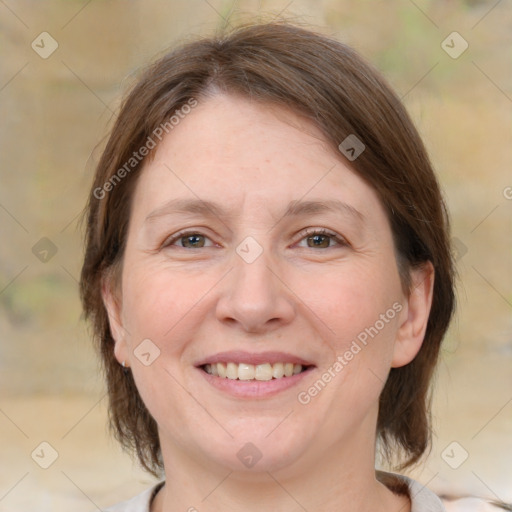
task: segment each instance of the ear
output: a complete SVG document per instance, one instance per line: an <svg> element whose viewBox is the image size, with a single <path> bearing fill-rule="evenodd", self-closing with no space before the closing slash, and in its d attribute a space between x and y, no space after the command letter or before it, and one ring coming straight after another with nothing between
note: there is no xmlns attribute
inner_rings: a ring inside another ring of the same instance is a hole
<svg viewBox="0 0 512 512"><path fill-rule="evenodd" d="M396 368L403 366L411 362L415 357L419 351L423 342L426 330L432 302L435 271L430 261L422 265L422 266L411 271L411 289L402 313L401 323L396 338L391 366Z"/></svg>
<svg viewBox="0 0 512 512"><path fill-rule="evenodd" d="M129 353L126 336L127 333L123 325L122 318L122 304L119 296L120 292L115 286L113 277L111 275L106 277L102 281L102 290L101 290L103 302L107 311L110 328L115 343L114 348L114 353L117 360L121 365L125 361L128 367L129 356L128 358Z"/></svg>

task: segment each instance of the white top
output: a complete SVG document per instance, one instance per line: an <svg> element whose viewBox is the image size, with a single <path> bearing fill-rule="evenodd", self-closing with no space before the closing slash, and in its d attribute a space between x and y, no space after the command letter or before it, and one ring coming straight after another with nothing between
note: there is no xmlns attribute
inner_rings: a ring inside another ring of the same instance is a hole
<svg viewBox="0 0 512 512"><path fill-rule="evenodd" d="M412 504L411 512L448 512L439 498L431 491L418 482L407 477L397 475L406 482L409 488L410 497ZM150 512L150 505L152 500L158 491L163 486L163 482L160 483L128 501L115 505L104 512Z"/></svg>
<svg viewBox="0 0 512 512"><path fill-rule="evenodd" d="M440 498L427 488L418 482L402 475L393 475L407 483L410 497L412 505L411 512L497 512L503 509L481 499L469 497L442 502ZM150 512L150 506L153 499L165 482L161 482L128 501L120 503L104 511L105 512Z"/></svg>

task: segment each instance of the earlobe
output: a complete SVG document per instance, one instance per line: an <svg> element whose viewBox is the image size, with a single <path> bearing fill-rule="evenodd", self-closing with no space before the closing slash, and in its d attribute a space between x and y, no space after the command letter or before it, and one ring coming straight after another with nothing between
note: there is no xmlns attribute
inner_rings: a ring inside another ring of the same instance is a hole
<svg viewBox="0 0 512 512"><path fill-rule="evenodd" d="M406 303L395 343L392 362L391 366L397 368L405 365L411 362L416 356L420 349L423 342L426 330L432 302L435 273L432 263L429 261L411 271L411 289L409 295L406 299Z"/></svg>
<svg viewBox="0 0 512 512"><path fill-rule="evenodd" d="M128 360L127 353L126 331L123 325L121 311L121 303L114 288L111 278L105 278L102 283L102 287L101 289L103 302L105 306L109 320L110 330L115 342L114 353L117 360L121 365L123 361Z"/></svg>

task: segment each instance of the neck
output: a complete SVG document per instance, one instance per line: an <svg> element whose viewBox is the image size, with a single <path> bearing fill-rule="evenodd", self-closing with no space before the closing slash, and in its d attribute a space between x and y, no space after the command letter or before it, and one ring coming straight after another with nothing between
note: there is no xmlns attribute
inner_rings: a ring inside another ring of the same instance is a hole
<svg viewBox="0 0 512 512"><path fill-rule="evenodd" d="M235 471L195 460L177 450L173 450L172 456L166 463L167 482L154 501L151 512L199 512L236 511L259 512L263 510L272 510L276 512L300 512L316 510L324 512L383 511L410 512L409 497L396 495L376 479L374 464L374 453L365 453L356 446L346 450L335 445L320 457L316 454L313 460L305 460L281 470Z"/></svg>

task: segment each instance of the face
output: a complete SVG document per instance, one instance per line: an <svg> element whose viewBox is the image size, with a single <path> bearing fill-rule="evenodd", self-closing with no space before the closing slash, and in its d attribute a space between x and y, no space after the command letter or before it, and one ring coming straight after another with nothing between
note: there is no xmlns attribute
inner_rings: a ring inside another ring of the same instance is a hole
<svg viewBox="0 0 512 512"><path fill-rule="evenodd" d="M202 101L168 134L142 172L134 195L120 288L115 292L106 288L104 295L116 344L115 356L130 367L142 398L158 424L164 458L184 454L201 462L238 471L250 471L252 457L260 458L255 467L260 470L302 471L304 465L320 464L336 450L373 454L378 399L390 367L408 363L420 348L428 306L429 279L409 296L404 294L399 277L389 223L375 191L353 172L342 156L329 149L320 131L307 121L284 109L252 103L248 99L219 95Z"/></svg>

